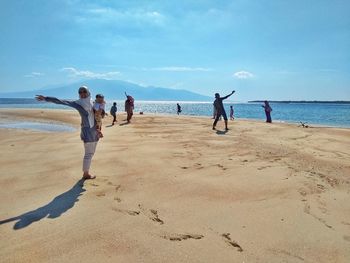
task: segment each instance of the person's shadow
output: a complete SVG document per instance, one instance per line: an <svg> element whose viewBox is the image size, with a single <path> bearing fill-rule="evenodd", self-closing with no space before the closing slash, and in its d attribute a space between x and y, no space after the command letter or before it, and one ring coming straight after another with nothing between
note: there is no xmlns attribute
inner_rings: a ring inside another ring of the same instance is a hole
<svg viewBox="0 0 350 263"><path fill-rule="evenodd" d="M58 217L62 214L66 212L73 207L75 203L79 201L79 197L86 191L83 187L84 187L84 180L80 179L71 189L57 196L49 203L43 206L31 211L21 214L21 215L3 220L0 220L0 225L13 221L17 221L12 228L16 230L24 228L35 222L47 217L52 219Z"/></svg>
<svg viewBox="0 0 350 263"><path fill-rule="evenodd" d="M123 126L131 124L130 123L126 121L126 122L119 124L119 126Z"/></svg>
<svg viewBox="0 0 350 263"><path fill-rule="evenodd" d="M225 135L228 131L229 130L220 131L222 130L217 130L216 133L218 135Z"/></svg>

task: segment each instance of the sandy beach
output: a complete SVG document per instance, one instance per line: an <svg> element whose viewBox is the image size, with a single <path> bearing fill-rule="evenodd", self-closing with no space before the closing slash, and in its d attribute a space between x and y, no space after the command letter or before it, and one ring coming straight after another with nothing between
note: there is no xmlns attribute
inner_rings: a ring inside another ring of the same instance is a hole
<svg viewBox="0 0 350 263"><path fill-rule="evenodd" d="M81 182L83 145L79 137L80 117L76 111L58 110L30 110L0 109L0 120L22 120L67 123L77 128L76 132L43 132L14 129L0 129L1 154L0 161L0 262L267 262L271 263L290 262L350 262L350 129L324 128L301 128L294 124L273 123L269 125L261 121L236 120L229 123L229 132L223 132L223 122L218 122L217 131L211 130L212 119L208 118L176 116L135 115L130 125L122 125L125 114L118 115L118 125L110 126L110 117L104 118L104 137L99 143L92 164L92 173L98 178Z"/></svg>

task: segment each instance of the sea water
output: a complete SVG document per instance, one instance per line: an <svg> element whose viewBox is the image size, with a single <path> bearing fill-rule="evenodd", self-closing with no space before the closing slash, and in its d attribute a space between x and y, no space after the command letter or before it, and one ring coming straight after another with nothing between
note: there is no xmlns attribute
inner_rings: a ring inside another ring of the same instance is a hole
<svg viewBox="0 0 350 263"><path fill-rule="evenodd" d="M318 125L350 128L350 104L322 103L269 103L273 109L272 114L273 121L291 122L292 123L306 122L310 125ZM180 104L182 108L181 115L202 116L213 117L213 102L180 102L158 101L139 101L135 100L135 113L139 112L161 114L176 114L176 103ZM265 117L264 109L261 107L262 103L243 103L229 102L224 104L228 116L231 104L234 108L234 114L235 118L239 118L252 119L264 121ZM0 99L0 108L18 108L19 111L28 108L70 109L68 107L51 103L39 102L33 99ZM118 112L124 112L124 101L117 101ZM106 112L108 113L113 101L107 101L106 108Z"/></svg>
<svg viewBox="0 0 350 263"><path fill-rule="evenodd" d="M21 121L18 121L14 122L10 122L0 123L0 128L15 129L21 129L48 132L71 132L77 130L73 127L68 125L61 124L57 124L42 122L37 122Z"/></svg>

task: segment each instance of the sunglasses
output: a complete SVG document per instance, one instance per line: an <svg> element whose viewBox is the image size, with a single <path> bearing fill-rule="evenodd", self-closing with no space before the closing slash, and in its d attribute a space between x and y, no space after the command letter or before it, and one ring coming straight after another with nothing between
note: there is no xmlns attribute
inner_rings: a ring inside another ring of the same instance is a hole
<svg viewBox="0 0 350 263"><path fill-rule="evenodd" d="M81 90L80 89L79 94L87 93L87 91L85 90Z"/></svg>

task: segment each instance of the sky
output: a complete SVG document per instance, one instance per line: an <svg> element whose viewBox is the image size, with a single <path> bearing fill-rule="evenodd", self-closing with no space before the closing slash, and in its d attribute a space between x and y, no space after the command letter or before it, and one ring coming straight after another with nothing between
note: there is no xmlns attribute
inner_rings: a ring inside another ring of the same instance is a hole
<svg viewBox="0 0 350 263"><path fill-rule="evenodd" d="M91 78L124 80L144 86L154 86L187 90L211 96L216 92L224 95L232 90L236 90L233 100L242 101L259 99L280 100L350 100L350 1L346 0L178 0L88 0L84 1L76 0L0 0L0 92L23 91L68 84Z"/></svg>

